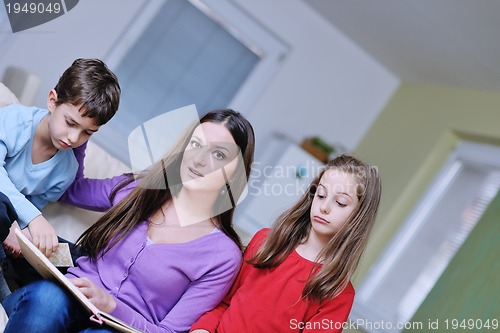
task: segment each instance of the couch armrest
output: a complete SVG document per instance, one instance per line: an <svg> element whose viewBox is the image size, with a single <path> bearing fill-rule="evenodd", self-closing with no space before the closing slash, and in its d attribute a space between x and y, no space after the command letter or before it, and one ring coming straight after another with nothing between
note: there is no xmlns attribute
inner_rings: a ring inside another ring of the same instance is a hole
<svg viewBox="0 0 500 333"><path fill-rule="evenodd" d="M9 66L6 70L3 77L2 81L12 92L18 99L21 104L30 106L33 105L36 96L39 90L41 83L41 79L37 76L27 71L22 68L14 66Z"/></svg>
<svg viewBox="0 0 500 333"><path fill-rule="evenodd" d="M10 89L1 82L0 83L0 107L3 107L12 104L19 104L19 101L16 96L12 93Z"/></svg>

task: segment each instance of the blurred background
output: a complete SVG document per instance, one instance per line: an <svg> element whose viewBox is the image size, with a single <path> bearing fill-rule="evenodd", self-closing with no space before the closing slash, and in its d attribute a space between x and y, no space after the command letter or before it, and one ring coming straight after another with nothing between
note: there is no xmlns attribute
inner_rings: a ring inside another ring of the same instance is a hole
<svg viewBox="0 0 500 333"><path fill-rule="evenodd" d="M246 115L256 129L256 159L247 197L236 211L236 226L245 240L272 221L301 195L324 161L340 152L351 152L379 168L383 181L383 195L376 226L354 281L357 295L351 316L354 328L346 331L387 332L429 331L433 323L439 323L439 333L455 320L474 320L473 331L488 331L500 312L499 256L500 210L500 70L500 2L492 0L208 0L83 0L55 20L13 34L7 16L7 7L0 8L0 78L24 103L46 108L46 97L64 70L77 58L102 58L117 75L123 90L119 113L90 140L122 164L130 164L126 140L133 129L155 116L194 103L201 114L220 107L232 107Z"/></svg>

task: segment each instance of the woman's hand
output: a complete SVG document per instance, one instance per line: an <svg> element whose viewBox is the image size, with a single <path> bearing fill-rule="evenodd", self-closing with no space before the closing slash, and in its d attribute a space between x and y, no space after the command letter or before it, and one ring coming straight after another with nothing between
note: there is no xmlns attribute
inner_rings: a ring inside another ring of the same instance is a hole
<svg viewBox="0 0 500 333"><path fill-rule="evenodd" d="M52 252L56 251L59 245L56 231L50 223L41 215L39 215L32 220L28 225L28 228L31 235L33 244L44 254L49 257Z"/></svg>
<svg viewBox="0 0 500 333"><path fill-rule="evenodd" d="M112 296L104 290L96 285L86 277L81 278L74 278L69 280L77 287L78 287L83 294L100 310L109 313L113 311L116 307L116 302L113 296Z"/></svg>

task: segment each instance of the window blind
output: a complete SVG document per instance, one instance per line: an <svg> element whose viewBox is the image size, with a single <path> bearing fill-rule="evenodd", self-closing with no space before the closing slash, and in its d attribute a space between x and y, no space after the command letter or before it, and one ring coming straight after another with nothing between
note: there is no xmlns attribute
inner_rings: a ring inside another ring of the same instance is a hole
<svg viewBox="0 0 500 333"><path fill-rule="evenodd" d="M127 138L131 131L146 121L169 111L188 105L194 104L201 115L215 108L226 108L259 60L259 56L231 34L221 25L189 2L184 0L169 0L156 10L147 23L137 23L143 25L133 44L127 50L115 70L122 88L122 96L118 113L103 130L96 134L93 139L111 154L125 163L130 164L127 145Z"/></svg>
<svg viewBox="0 0 500 333"><path fill-rule="evenodd" d="M397 233L387 248L372 268L358 290L351 316L351 321L371 323L362 328L368 332L399 332L396 325L410 320L442 274L455 254L473 229L500 188L500 163L499 159L500 149L496 147L481 147L477 144L461 146L440 173L402 227ZM481 157L467 156L471 152ZM380 326L381 321L390 324Z"/></svg>

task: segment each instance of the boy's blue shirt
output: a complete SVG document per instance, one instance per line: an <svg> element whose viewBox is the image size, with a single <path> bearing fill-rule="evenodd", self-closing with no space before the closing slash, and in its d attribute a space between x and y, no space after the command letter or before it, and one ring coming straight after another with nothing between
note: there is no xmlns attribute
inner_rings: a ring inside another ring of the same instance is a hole
<svg viewBox="0 0 500 333"><path fill-rule="evenodd" d="M32 219L41 214L41 210L48 202L57 201L75 178L78 167L78 163L72 149L60 150L50 159L38 164L32 164L32 145L35 132L41 120L48 112L47 110L15 104L0 108L0 189L11 201L18 215L18 224L24 229Z"/></svg>

